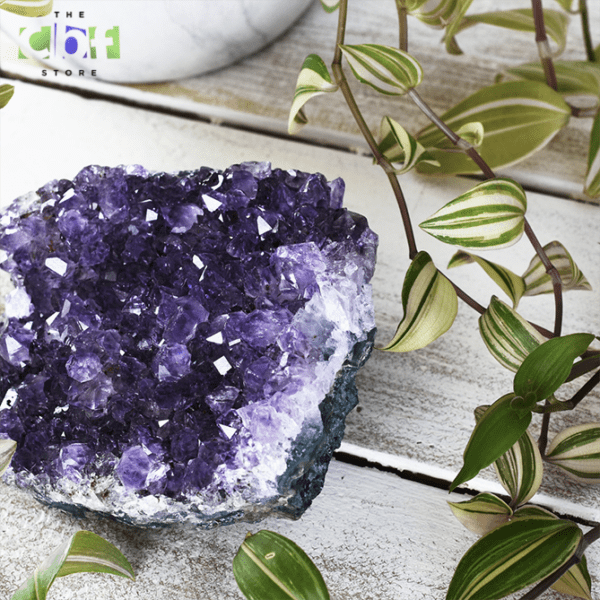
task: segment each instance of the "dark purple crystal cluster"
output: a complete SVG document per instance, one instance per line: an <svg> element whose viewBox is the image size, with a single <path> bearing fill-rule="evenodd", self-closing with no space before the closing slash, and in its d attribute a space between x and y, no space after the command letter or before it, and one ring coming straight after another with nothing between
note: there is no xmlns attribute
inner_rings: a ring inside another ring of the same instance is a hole
<svg viewBox="0 0 600 600"><path fill-rule="evenodd" d="M189 521L203 525L257 518L276 509L298 517L321 489L328 462L341 439L344 418L357 401L353 377L372 347L374 324L369 282L373 272L377 239L364 218L342 209L343 181L327 182L322 175L272 169L268 163L244 163L219 172L208 168L174 174L148 172L140 166L86 167L72 180L54 181L14 202L0 219L0 266L11 275L14 290L7 296L4 322L0 330L0 436L19 443L7 479L32 490L41 500L80 511L96 510L139 525Z"/></svg>

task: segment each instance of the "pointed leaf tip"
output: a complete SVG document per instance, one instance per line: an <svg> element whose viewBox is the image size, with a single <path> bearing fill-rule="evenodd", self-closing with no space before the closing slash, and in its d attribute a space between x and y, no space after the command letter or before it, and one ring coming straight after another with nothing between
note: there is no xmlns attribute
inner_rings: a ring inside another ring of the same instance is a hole
<svg viewBox="0 0 600 600"><path fill-rule="evenodd" d="M362 44L360 45L341 45L340 47L357 80L373 88L382 94L391 95L402 95L419 85L423 76L422 68L416 59L406 52L393 47L374 44Z"/></svg>
<svg viewBox="0 0 600 600"><path fill-rule="evenodd" d="M511 179L497 178L483 182L445 205L431 217L420 224L420 228L442 242L469 248L498 249L512 245L520 239L524 230L524 216L528 205L525 193L520 185Z"/></svg>
<svg viewBox="0 0 600 600"><path fill-rule="evenodd" d="M291 135L297 133L308 121L303 110L304 105L312 98L325 93L336 92L339 86L333 82L326 65L322 59L316 54L311 54L306 57L299 74L296 85L294 96L290 110L288 121L288 131Z"/></svg>
<svg viewBox="0 0 600 600"><path fill-rule="evenodd" d="M402 293L402 301L404 316L400 323L392 340L382 350L397 352L406 352L423 348L439 337L449 329L454 321L458 310L458 301L456 293L451 283L438 271L429 255L425 252L419 252L411 264L405 276Z"/></svg>
<svg viewBox="0 0 600 600"><path fill-rule="evenodd" d="M17 443L10 439L0 439L0 476L6 471L15 452L17 447Z"/></svg>
<svg viewBox="0 0 600 600"><path fill-rule="evenodd" d="M464 452L464 463L462 468L451 484L449 490L450 492L460 485L476 476L481 470L490 465L510 449L526 431L532 419L531 412L520 413L512 408L511 403L514 398L514 394L507 394L499 399L487 409L477 422Z"/></svg>

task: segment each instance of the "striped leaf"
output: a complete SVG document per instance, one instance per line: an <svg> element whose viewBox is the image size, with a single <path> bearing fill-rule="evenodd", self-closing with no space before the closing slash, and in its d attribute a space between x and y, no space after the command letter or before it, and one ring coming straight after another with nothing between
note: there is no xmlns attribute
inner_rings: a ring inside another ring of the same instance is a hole
<svg viewBox="0 0 600 600"><path fill-rule="evenodd" d="M449 487L450 491L476 476L480 471L494 462L512 447L528 428L532 417L529 411L522 413L515 410L510 406L515 394L507 394L499 399L486 410L477 422L464 452L464 465Z"/></svg>
<svg viewBox="0 0 600 600"><path fill-rule="evenodd" d="M512 509L501 499L494 495L489 493L482 493L469 500L461 502L448 502L453 513L460 522L469 530L479 535L483 535L500 525L508 521L513 513Z"/></svg>
<svg viewBox="0 0 600 600"><path fill-rule="evenodd" d="M402 294L402 301L404 316L400 323L392 340L382 350L397 352L406 352L422 348L434 341L449 329L454 321L458 308L458 302L456 293L451 283L438 271L429 255L425 252L419 252L409 267L404 280Z"/></svg>
<svg viewBox="0 0 600 600"><path fill-rule="evenodd" d="M562 431L552 440L547 453L547 460L562 469L575 480L586 483L600 483L600 423L590 423L583 425L570 427Z"/></svg>
<svg viewBox="0 0 600 600"><path fill-rule="evenodd" d="M0 476L6 471L15 452L17 447L17 443L10 439L0 439Z"/></svg>
<svg viewBox="0 0 600 600"><path fill-rule="evenodd" d="M253 535L248 535L235 556L233 563L233 572L238 586L248 600L329 600L329 594L320 572L303 550L290 540L279 534L269 531L263 530Z"/></svg>
<svg viewBox="0 0 600 600"><path fill-rule="evenodd" d="M564 96L587 96L600 97L600 64L583 61L564 61L556 60L554 65L557 82L557 92ZM533 63L529 63L507 69L496 77L496 81L511 80L527 80L545 83L546 77L540 61Z"/></svg>
<svg viewBox="0 0 600 600"><path fill-rule="evenodd" d="M591 197L596 197L600 196L600 110L596 115L591 131L587 172L584 187L584 192Z"/></svg>
<svg viewBox="0 0 600 600"><path fill-rule="evenodd" d="M513 303L515 310L525 290L525 283L522 277L517 275L508 269L500 265L464 251L458 251L451 259L447 268L451 268L475 262L482 267L485 272L494 280L509 297Z"/></svg>
<svg viewBox="0 0 600 600"><path fill-rule="evenodd" d="M533 497L540 487L543 475L543 461L537 445L527 430L508 451L495 461L494 466L500 482L510 495L512 500L511 505L518 506L523 504Z"/></svg>
<svg viewBox="0 0 600 600"><path fill-rule="evenodd" d="M314 54L310 54L305 60L298 77L288 120L288 132L292 134L296 133L307 123L307 119L304 113L303 108L307 101L316 96L330 92L335 92L339 86L333 82L326 65L318 55Z"/></svg>
<svg viewBox="0 0 600 600"><path fill-rule="evenodd" d="M0 85L0 108L2 108L7 105L7 104L12 97L14 93L14 86L7 84L3 84L5 85Z"/></svg>
<svg viewBox="0 0 600 600"><path fill-rule="evenodd" d="M423 146L418 142L400 125L395 121L388 117L384 117L381 122L379 134L379 149L387 160L393 164L400 163L402 164L394 169L396 173L401 174L410 170L417 164L422 161L430 161L432 160Z"/></svg>
<svg viewBox="0 0 600 600"><path fill-rule="evenodd" d="M591 594L591 579L587 567L587 560L583 555L581 561L569 569L551 588L562 594L567 594L587 600L593 600ZM516 519L531 518L550 519L559 519L555 515L545 509L535 506L524 506L515 511L513 518Z"/></svg>
<svg viewBox="0 0 600 600"><path fill-rule="evenodd" d="M494 462L494 467L502 485L511 496L511 506L518 506L526 502L533 497L540 487L543 475L543 461L539 450L530 433L527 430L511 448ZM475 412L476 422L480 419L488 407L478 407Z"/></svg>
<svg viewBox="0 0 600 600"><path fill-rule="evenodd" d="M498 178L485 181L450 202L428 219L419 225L422 229L442 242L465 247L476 248L497 249L509 246L517 242L523 234L524 220L527 204L525 193L519 184L509 179Z"/></svg>
<svg viewBox="0 0 600 600"><path fill-rule="evenodd" d="M442 115L442 120L454 131L472 121L482 122L485 132L485 137L478 152L492 169L508 166L523 160L545 146L568 121L570 116L570 108L559 94L543 83L531 81L510 81L499 83L482 89L470 96ZM418 141L442 164L441 170L426 164L419 165L418 170L424 173L479 173L479 167L464 153L440 150L440 145L445 144L444 135L432 125L422 130L417 136Z"/></svg>
<svg viewBox="0 0 600 600"><path fill-rule="evenodd" d="M485 24L520 31L535 32L535 23L532 9L516 9L512 10L498 11L470 15L463 18L454 27L454 35L478 24ZM560 11L545 9L544 14L544 21L547 35L558 45L554 55L559 55L565 50L569 17ZM462 53L454 40L447 36L445 39L448 51L454 54Z"/></svg>
<svg viewBox="0 0 600 600"><path fill-rule="evenodd" d="M541 401L552 395L567 379L570 373L574 360L586 350L594 339L594 334L578 333L559 337L555 337L545 342L530 352L524 360L515 375L513 384L515 395L525 399L531 398L535 402Z"/></svg>
<svg viewBox="0 0 600 600"><path fill-rule="evenodd" d="M403 2L410 14L431 27L440 28L444 28L457 17L461 7L465 2L465 0L404 0Z"/></svg>
<svg viewBox="0 0 600 600"><path fill-rule="evenodd" d="M0 9L8 11L24 17L36 17L48 15L52 11L53 0L0 0Z"/></svg>
<svg viewBox="0 0 600 600"><path fill-rule="evenodd" d="M322 6L326 12L331 13L335 12L339 6L340 2L340 0L320 0Z"/></svg>
<svg viewBox="0 0 600 600"><path fill-rule="evenodd" d="M374 44L364 44L360 45L344 45L340 47L350 66L355 77L361 82L370 86L382 94L391 95L403 95L409 90L417 86L421 82L423 74L420 64L409 54L396 48Z"/></svg>
<svg viewBox="0 0 600 600"><path fill-rule="evenodd" d="M511 371L516 372L528 354L547 340L541 334L511 308L493 295L487 311L479 318L479 330L485 344L492 355L498 362Z"/></svg>
<svg viewBox="0 0 600 600"><path fill-rule="evenodd" d="M11 600L45 600L48 590L56 578L75 573L86 572L108 573L132 579L136 579L130 564L117 548L101 537L89 531L78 531L61 545L36 568L33 574L13 595Z"/></svg>
<svg viewBox="0 0 600 600"><path fill-rule="evenodd" d="M573 0L554 0L559 4L560 4L563 9L568 12L572 12L572 8Z"/></svg>
<svg viewBox="0 0 600 600"><path fill-rule="evenodd" d="M543 247L550 261L557 270L561 278L563 291L572 290L584 290L591 291L592 287L584 275L579 269L566 248L559 241L552 241ZM537 253L530 263L523 276L525 287L524 296L530 296L547 293L553 293L553 283Z"/></svg>
<svg viewBox="0 0 600 600"><path fill-rule="evenodd" d="M548 576L562 566L576 551L582 537L582 532L576 524L567 520L536 518L514 520L498 527L483 537L472 546L462 558L454 574L447 593L446 600L493 600L502 598Z"/></svg>

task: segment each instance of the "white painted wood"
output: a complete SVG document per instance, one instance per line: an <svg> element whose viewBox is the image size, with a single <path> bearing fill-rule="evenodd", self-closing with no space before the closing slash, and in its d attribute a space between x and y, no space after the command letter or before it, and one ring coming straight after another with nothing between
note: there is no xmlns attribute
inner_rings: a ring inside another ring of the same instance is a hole
<svg viewBox="0 0 600 600"><path fill-rule="evenodd" d="M78 529L89 529L111 541L128 557L137 575L136 583L106 575L79 574L56 580L49 597L64 600L198 600L232 600L241 598L232 575L231 562L246 533L265 529L274 530L292 539L306 551L323 574L333 600L443 600L454 569L463 554L478 537L464 529L452 515L446 501L462 501L465 497L404 480L390 474L332 462L324 490L301 520L296 522L272 518L255 525L239 524L209 531L175 528L153 531L136 530L110 521L94 519L79 520L58 511L42 507L27 494L0 483L0 597L7 598L45 556ZM599 584L600 549L592 545L587 554L595 587ZM545 600L562 598L558 594L547 593Z"/></svg>
<svg viewBox="0 0 600 600"><path fill-rule="evenodd" d="M168 83L124 87L95 84L87 77L41 76L41 66L24 66L24 61L17 60L5 40L1 66L6 72L51 83L87 89L91 87L101 93L186 112L230 123L241 124L258 131L270 130L286 136L288 113L298 73L305 57L316 52L329 64L333 55L337 14L326 14L316 1L312 6L291 30L264 50L228 68L201 76ZM465 54L458 57L448 55L440 41L442 33L411 18L409 22L409 49L424 67L425 77L418 91L440 115L469 94L494 82L495 75L504 68L539 59L532 34L503 30L489 26L478 26L460 34L457 39ZM534 189L581 199L591 119L573 119L541 153L506 171ZM365 151L366 147L340 95L334 94L312 100L306 108L311 124L299 135L304 139ZM397 30L394 1L370 0L363 2L350 2L346 43L372 42L397 45ZM392 116L414 133L429 122L408 98L381 97L368 87L353 83L350 75L352 87L369 126L375 131L384 115ZM581 29L577 16L572 15L567 48L561 59L584 60ZM471 13L502 9L529 7L527 0L504 0L501 7L496 0L477 0L470 9ZM600 38L600 10L597 2L589 2L592 36L596 44ZM544 8L558 8L549 1Z"/></svg>

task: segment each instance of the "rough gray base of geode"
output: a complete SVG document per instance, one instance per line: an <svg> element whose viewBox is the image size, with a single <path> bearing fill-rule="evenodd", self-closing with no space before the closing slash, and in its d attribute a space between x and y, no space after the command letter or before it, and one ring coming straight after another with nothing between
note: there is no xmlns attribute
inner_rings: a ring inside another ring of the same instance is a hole
<svg viewBox="0 0 600 600"><path fill-rule="evenodd" d="M191 506L168 499L168 511L155 513L153 520L137 519L113 506L102 506L98 504L98 496L84 498L79 488L70 496L59 492L49 483L44 484L39 478L29 477L9 471L4 477L5 481L27 489L40 502L53 508L57 508L80 518L96 514L131 525L144 528L156 528L185 523L207 529L239 522L255 523L271 513L293 519L299 519L323 488L326 474L334 452L340 445L345 431L345 418L358 403L358 394L355 381L356 374L368 359L373 349L376 329L372 329L367 335L367 339L356 343L337 375L331 389L319 406L323 422L323 430L317 440L313 438L314 432L309 429L300 433L295 443L295 449L288 460L287 471L279 478L278 490L281 495L263 503L252 506L245 506L239 510L230 512L225 511L208 516L196 510Z"/></svg>

